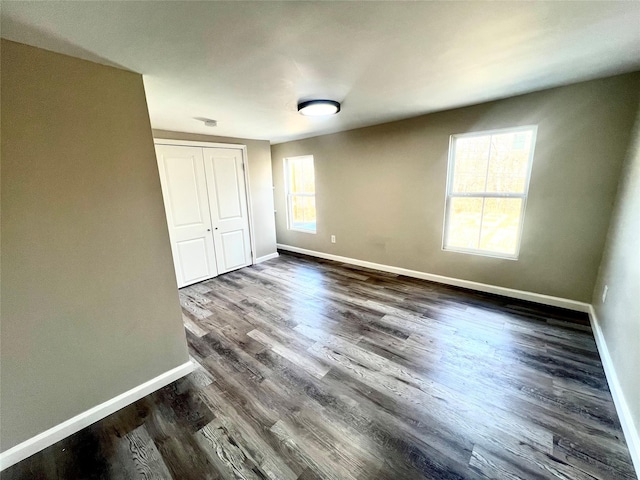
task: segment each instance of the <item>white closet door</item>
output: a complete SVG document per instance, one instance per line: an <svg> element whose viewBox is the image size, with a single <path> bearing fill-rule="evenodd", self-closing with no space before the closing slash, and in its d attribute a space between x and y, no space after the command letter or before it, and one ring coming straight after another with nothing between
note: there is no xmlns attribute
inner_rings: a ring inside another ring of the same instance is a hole
<svg viewBox="0 0 640 480"><path fill-rule="evenodd" d="M156 145L156 151L171 244L178 286L181 287L213 277L217 275L214 244L202 148L178 146Z"/></svg>
<svg viewBox="0 0 640 480"><path fill-rule="evenodd" d="M242 149L222 148L203 148L205 168L213 228L213 237L215 246L217 267L219 274L252 264L245 179L243 167L243 153Z"/></svg>

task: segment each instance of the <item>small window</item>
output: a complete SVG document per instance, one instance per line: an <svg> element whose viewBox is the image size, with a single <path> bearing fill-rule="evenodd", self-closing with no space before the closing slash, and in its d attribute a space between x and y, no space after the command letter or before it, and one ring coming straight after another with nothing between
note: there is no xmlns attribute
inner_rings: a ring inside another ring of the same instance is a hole
<svg viewBox="0 0 640 480"><path fill-rule="evenodd" d="M452 135L450 141L443 248L444 250L514 259L518 257L537 129L536 125L486 132Z"/></svg>
<svg viewBox="0 0 640 480"><path fill-rule="evenodd" d="M312 155L286 158L284 163L285 169L285 173L288 229L311 233L316 233L315 179L314 168L314 160Z"/></svg>

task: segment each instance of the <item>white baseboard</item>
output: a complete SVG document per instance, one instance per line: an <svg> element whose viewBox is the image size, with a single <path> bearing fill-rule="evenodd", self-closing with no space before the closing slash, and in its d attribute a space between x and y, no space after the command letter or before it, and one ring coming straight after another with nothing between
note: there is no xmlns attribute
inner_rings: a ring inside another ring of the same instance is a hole
<svg viewBox="0 0 640 480"><path fill-rule="evenodd" d="M590 306L589 316L597 347L616 409L636 472L636 474L640 479L640 435L634 424L629 407L622 390L600 325L594 309Z"/></svg>
<svg viewBox="0 0 640 480"><path fill-rule="evenodd" d="M254 264L256 264L264 262L271 259L276 258L279 256L279 253L277 252L263 256L255 258Z"/></svg>
<svg viewBox="0 0 640 480"><path fill-rule="evenodd" d="M48 447L88 426L125 407L147 395L192 372L195 367L193 363L189 361L123 393L65 421L5 451L0 454L0 471L9 467Z"/></svg>
<svg viewBox="0 0 640 480"><path fill-rule="evenodd" d="M542 304L587 313L589 312L590 304L573 300L541 294L492 285L423 272L361 260L301 248L277 243L277 248L284 250L354 265L406 276L469 289Z"/></svg>

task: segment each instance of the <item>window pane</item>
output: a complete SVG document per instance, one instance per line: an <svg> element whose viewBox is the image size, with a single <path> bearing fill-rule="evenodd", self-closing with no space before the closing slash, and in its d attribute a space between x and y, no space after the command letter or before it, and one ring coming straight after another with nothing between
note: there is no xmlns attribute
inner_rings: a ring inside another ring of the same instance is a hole
<svg viewBox="0 0 640 480"><path fill-rule="evenodd" d="M486 136L468 137L462 137L455 139L455 146L454 173L452 185L454 193L484 192L485 188L491 136L487 135Z"/></svg>
<svg viewBox="0 0 640 480"><path fill-rule="evenodd" d="M515 193L525 193L526 182L532 139L532 131L522 131L500 134L491 136L491 152L488 170L486 192Z"/></svg>
<svg viewBox="0 0 640 480"><path fill-rule="evenodd" d="M314 174L313 157L298 157L288 159L290 171L290 182L291 180L290 191L293 193L315 193L315 181Z"/></svg>
<svg viewBox="0 0 640 480"><path fill-rule="evenodd" d="M482 198L472 197L461 198L450 198L450 206L448 224L448 233L445 247L452 247L470 249L477 249L479 238L482 207Z"/></svg>
<svg viewBox="0 0 640 480"><path fill-rule="evenodd" d="M306 230L314 232L316 231L316 218L315 197L291 195L291 228L302 230Z"/></svg>
<svg viewBox="0 0 640 480"><path fill-rule="evenodd" d="M506 198L486 198L484 202L482 229L479 249L483 250L513 255L516 255L518 233L521 219L521 215L522 199Z"/></svg>
<svg viewBox="0 0 640 480"><path fill-rule="evenodd" d="M301 159L297 158L289 159L290 171L290 182L291 180L290 191L293 192L297 192L301 190L304 164Z"/></svg>

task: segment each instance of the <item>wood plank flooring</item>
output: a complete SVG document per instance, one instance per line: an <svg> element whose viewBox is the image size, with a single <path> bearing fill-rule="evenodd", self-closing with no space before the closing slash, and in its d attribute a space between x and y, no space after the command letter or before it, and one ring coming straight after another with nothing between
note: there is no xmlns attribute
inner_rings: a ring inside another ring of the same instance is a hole
<svg viewBox="0 0 640 480"><path fill-rule="evenodd" d="M199 366L195 372L3 472L2 479L275 479L279 480L344 479L636 479L586 315L326 261L285 254L279 258L182 289L180 295L190 353Z"/></svg>

